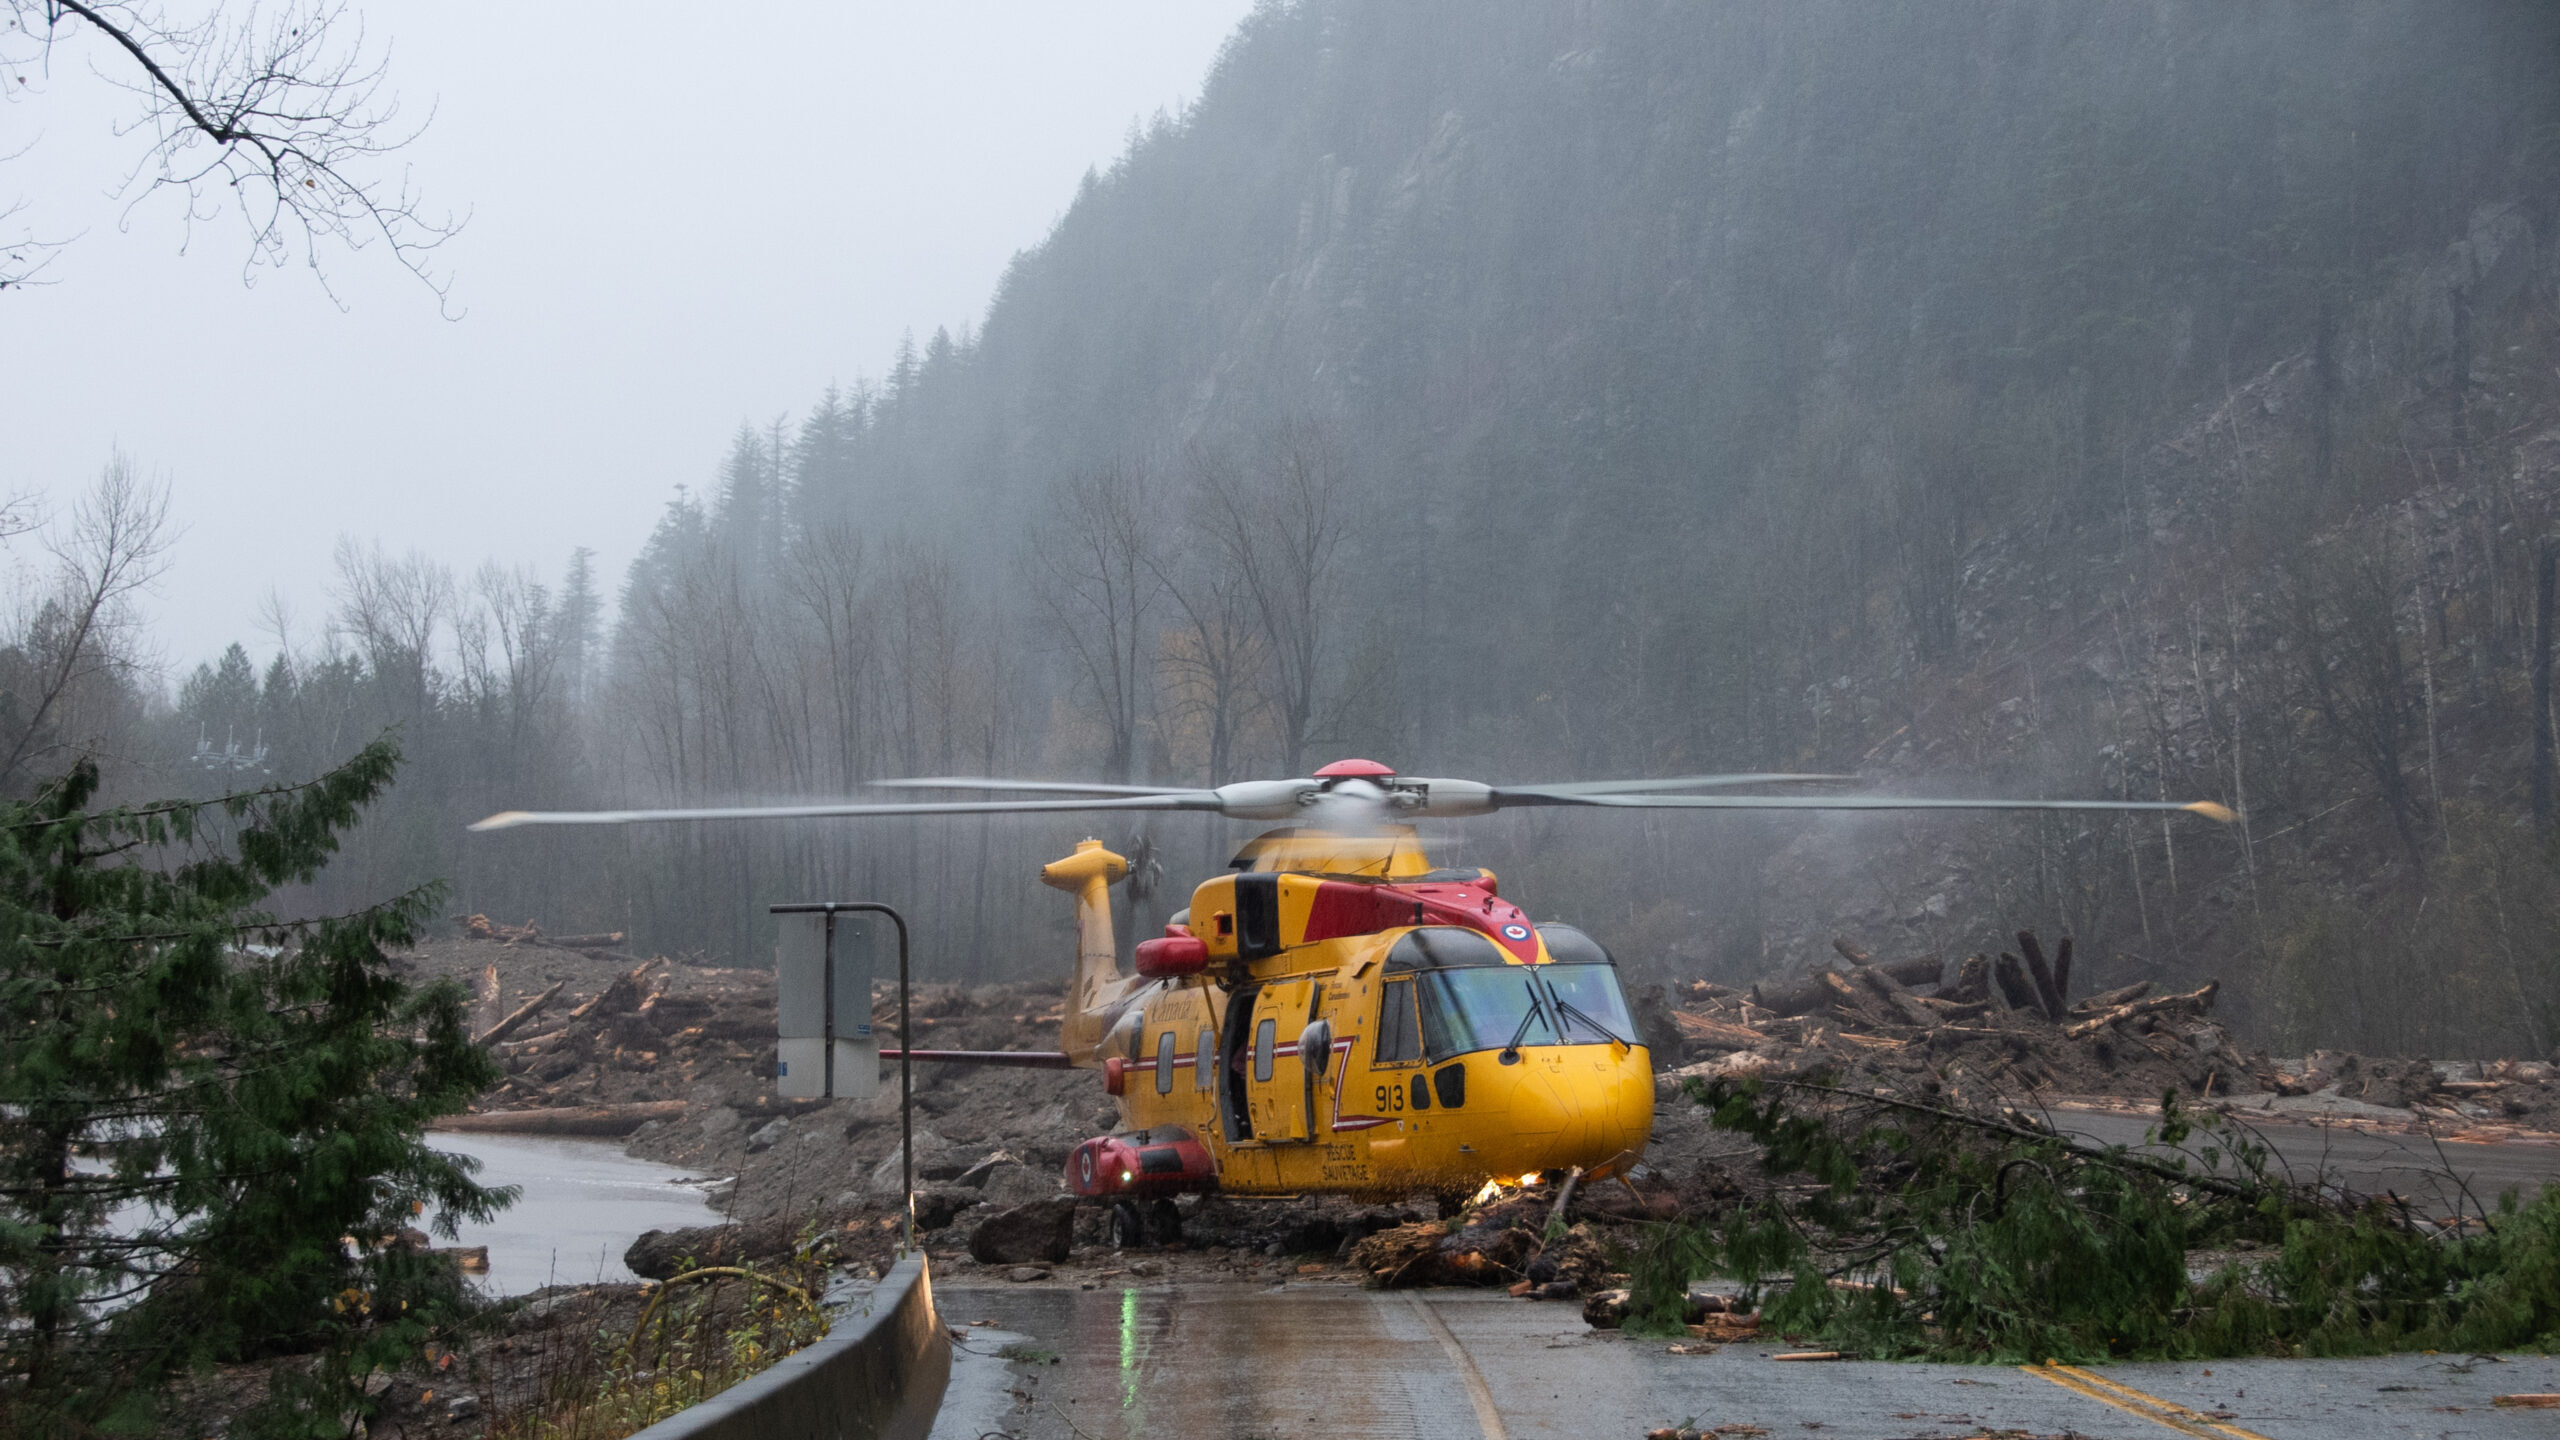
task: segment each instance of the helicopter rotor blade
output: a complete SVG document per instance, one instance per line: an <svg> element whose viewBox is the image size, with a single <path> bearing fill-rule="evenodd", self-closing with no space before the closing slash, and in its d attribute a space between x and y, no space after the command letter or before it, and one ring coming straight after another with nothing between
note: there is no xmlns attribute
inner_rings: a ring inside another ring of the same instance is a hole
<svg viewBox="0 0 2560 1440"><path fill-rule="evenodd" d="M857 802L552 812L501 811L467 827L478 832L531 826L604 825L690 821L1158 811L1209 812L1240 820L1309 822L1321 828L1364 833L1425 818L1461 818L1511 808L1548 807L1763 810L2006 810L2192 812L2228 823L2232 811L2212 802L2028 800L1821 794L1685 794L1660 792L1746 784L1827 783L1859 778L1851 776L1770 773L1494 787L1478 781L1408 777L1384 787L1365 778L1341 779L1328 786L1313 779L1239 781L1208 790L962 777L931 777L875 782L886 787L1065 793L1071 798Z"/></svg>
<svg viewBox="0 0 2560 1440"><path fill-rule="evenodd" d="M899 789L954 789L1058 793L1076 795L1161 795L1202 793L1190 787L1133 785L1102 783L1033 781L976 777L919 777L865 781L870 788Z"/></svg>
<svg viewBox="0 0 2560 1440"><path fill-rule="evenodd" d="M1575 798L1598 795L1628 794L1750 785L1830 783L1854 782L1864 778L1853 774L1735 773L1656 779L1640 779L1550 783L1494 787L1503 806L1575 803Z"/></svg>
<svg viewBox="0 0 2560 1440"><path fill-rule="evenodd" d="M1591 795L1547 802L1598 807L1765 810L1926 810L2186 812L2229 824L2238 818L2230 808L2212 801L2176 802L1909 797L1896 796L1756 795Z"/></svg>
<svg viewBox="0 0 2560 1440"><path fill-rule="evenodd" d="M607 811L501 812L467 826L470 831L491 831L529 826L598 825L725 820L815 819L881 816L974 815L1029 813L1072 813L1106 811L1220 811L1220 797L1215 791L1180 791L1082 799L872 803L672 808Z"/></svg>

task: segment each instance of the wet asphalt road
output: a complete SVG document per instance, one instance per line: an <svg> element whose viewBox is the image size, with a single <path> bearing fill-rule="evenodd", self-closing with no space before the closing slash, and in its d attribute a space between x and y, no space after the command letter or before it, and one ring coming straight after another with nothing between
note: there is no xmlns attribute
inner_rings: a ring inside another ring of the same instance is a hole
<svg viewBox="0 0 2560 1440"><path fill-rule="evenodd" d="M1153 1282L1110 1288L936 1286L946 1322L968 1328L935 1440L1212 1437L1378 1436L1417 1440L1640 1436L1657 1425L1751 1425L1806 1440L1946 1440L2001 1431L2107 1440L2186 1435L2212 1440L2433 1440L2437 1437L2560 1437L2560 1412L2492 1408L2495 1394L2560 1392L2560 1358L2407 1356L2347 1361L2225 1361L2207 1365L2110 1365L2076 1375L1991 1366L1772 1362L1780 1346L1728 1346L1709 1356L1670 1355L1666 1344L1588 1329L1574 1305L1530 1303L1488 1292L1375 1292L1335 1283ZM2298 1175L2328 1170L2358 1189L2445 1198L2445 1162L2479 1198L2560 1179L2560 1147L2444 1145L2416 1137L2281 1125L2262 1136ZM2138 1143L2144 1121L2067 1112L2052 1117L2067 1129L2107 1143Z"/></svg>
<svg viewBox="0 0 2560 1440"><path fill-rule="evenodd" d="M2185 1435L2224 1440L2400 1440L2404 1437L2548 1438L2560 1432L2555 1412L2492 1408L2495 1394L2560 1391L2560 1358L2405 1356L2377 1360L2118 1365L2049 1377L2012 1367L1771 1361L1779 1346L1733 1345L1707 1356L1670 1355L1666 1343L1589 1330L1573 1305L1521 1302L1495 1292L1372 1292L1341 1285L1162 1284L1118 1289L937 1287L947 1323L994 1319L996 1327L972 1327L957 1359L935 1439L1125 1440L1129 1437L1394 1437L1398 1440L1505 1440L1509 1437L1639 1437L1656 1425L1748 1425L1808 1440L1945 1440L2002 1431L2129 1440Z"/></svg>

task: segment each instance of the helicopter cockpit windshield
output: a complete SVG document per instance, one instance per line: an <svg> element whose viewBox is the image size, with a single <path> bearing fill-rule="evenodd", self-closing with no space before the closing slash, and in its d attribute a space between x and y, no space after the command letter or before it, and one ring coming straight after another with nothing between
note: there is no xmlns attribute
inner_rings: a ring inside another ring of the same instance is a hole
<svg viewBox="0 0 2560 1440"><path fill-rule="evenodd" d="M1482 934L1458 927L1429 927L1409 932L1390 950L1387 972L1415 972L1412 984L1420 1015L1424 1054L1432 1064L1467 1053L1524 1046L1632 1043L1636 1031L1607 953L1582 933L1565 926L1543 926L1552 962L1534 967L1507 964L1503 951Z"/></svg>

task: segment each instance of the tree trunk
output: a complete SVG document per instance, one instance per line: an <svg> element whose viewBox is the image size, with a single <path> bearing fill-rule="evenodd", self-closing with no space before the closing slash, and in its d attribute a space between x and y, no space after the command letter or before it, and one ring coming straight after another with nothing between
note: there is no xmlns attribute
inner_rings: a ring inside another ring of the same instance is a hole
<svg viewBox="0 0 2560 1440"><path fill-rule="evenodd" d="M2027 977L2022 962L2013 954L2002 952L1996 961L1993 972L2002 997L2010 1009L2041 1013L2041 1002L2036 988Z"/></svg>
<svg viewBox="0 0 2560 1440"><path fill-rule="evenodd" d="M2063 1017L2066 1007L2054 973L2036 936L2030 931L2019 931L2016 936L2024 955L2027 972L2033 983L2034 992L2042 1012L2049 1018L2059 1022Z"/></svg>

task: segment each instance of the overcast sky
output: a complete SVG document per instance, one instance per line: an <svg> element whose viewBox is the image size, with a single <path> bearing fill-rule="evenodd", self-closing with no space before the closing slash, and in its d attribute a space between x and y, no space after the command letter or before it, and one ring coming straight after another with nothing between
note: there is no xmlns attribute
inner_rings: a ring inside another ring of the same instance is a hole
<svg viewBox="0 0 2560 1440"><path fill-rule="evenodd" d="M1112 161L1134 121L1189 101L1247 0L1114 0L1110 3L786 3L751 6L354 0L408 107L435 120L405 157L430 206L470 211L468 227L444 251L458 322L380 250L332 258L336 304L304 272L261 270L246 288L236 219L188 230L173 196L125 207L110 195L139 152L111 132L124 107L79 53L57 57L45 92L1 107L0 185L37 234L76 235L36 288L0 292L0 492L40 495L62 510L117 448L170 483L183 536L148 608L164 659L181 672L238 637L260 655L260 597L280 589L307 644L324 620L337 537L426 550L465 575L483 559L530 563L555 580L572 545L593 546L614 585L674 488L708 481L736 425L803 409L828 382L882 374L902 333L976 325L1009 256L1044 237L1088 168ZM24 539L8 559L35 563Z"/></svg>

